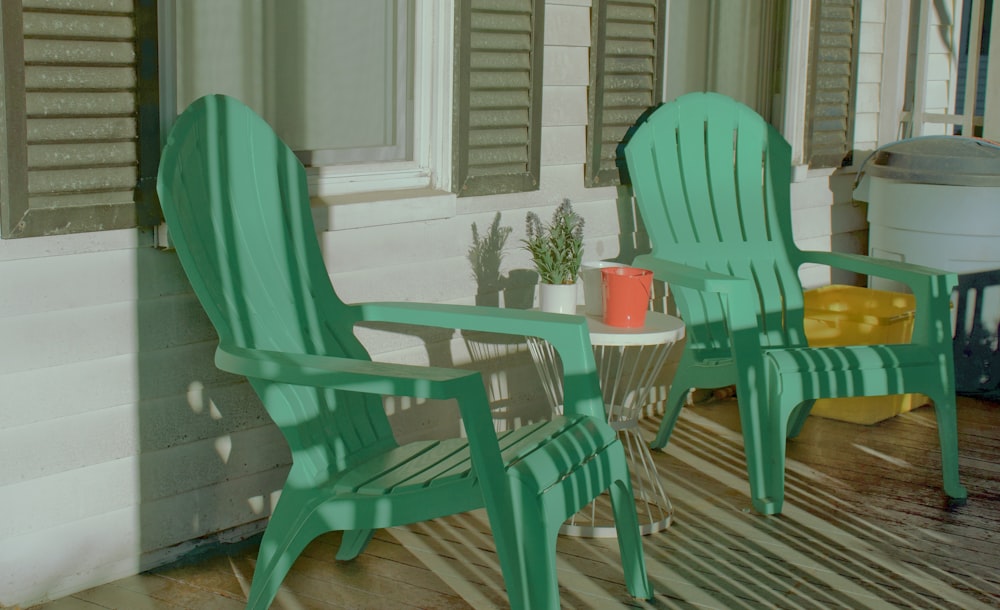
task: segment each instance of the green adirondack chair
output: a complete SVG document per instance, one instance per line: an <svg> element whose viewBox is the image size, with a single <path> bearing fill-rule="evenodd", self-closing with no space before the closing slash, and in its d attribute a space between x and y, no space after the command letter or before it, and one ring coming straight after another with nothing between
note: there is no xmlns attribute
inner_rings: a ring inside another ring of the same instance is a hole
<svg viewBox="0 0 1000 610"><path fill-rule="evenodd" d="M783 504L786 439L798 435L816 398L922 393L933 399L937 418L945 493L955 500L965 500L967 492L959 482L956 413L949 298L957 279L954 274L860 255L800 250L793 242L790 209L790 147L780 134L748 107L720 94L695 92L657 108L626 143L625 156L637 203L652 245L651 254L638 256L633 264L653 270L656 278L667 283L687 328L687 341L653 447L665 447L690 388L724 387L735 383L753 507L763 514L780 513ZM803 329L803 296L797 268L808 262L901 281L913 290L917 307L911 344L809 348Z"/></svg>
<svg viewBox="0 0 1000 610"><path fill-rule="evenodd" d="M313 223L304 167L261 118L236 99L214 94L197 100L179 117L163 150L157 186L172 241L190 282L220 337L216 363L221 369L247 377L290 446L293 464L262 540L246 607L268 608L293 562L312 539L327 531L345 531L336 558L350 560L363 551L375 529L410 523L486 507L512 608L558 608L555 545L560 524L608 488L612 495L626 585L636 598L651 597L624 450L606 419L586 324L582 318L494 308L407 303L344 304L335 293L323 261ZM473 371L372 362L352 329L362 321L389 322L543 337L560 352L565 369L565 414L502 434L495 433L483 379ZM397 445L381 401L387 395L457 400L467 437Z"/></svg>

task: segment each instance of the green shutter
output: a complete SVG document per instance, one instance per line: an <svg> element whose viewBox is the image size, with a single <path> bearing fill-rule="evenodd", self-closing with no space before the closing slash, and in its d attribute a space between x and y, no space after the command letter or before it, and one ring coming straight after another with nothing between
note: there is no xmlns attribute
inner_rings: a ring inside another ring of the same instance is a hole
<svg viewBox="0 0 1000 610"><path fill-rule="evenodd" d="M454 189L460 197L528 191L539 189L543 28L543 0L458 0L456 7L454 154Z"/></svg>
<svg viewBox="0 0 1000 610"><path fill-rule="evenodd" d="M807 88L807 119L806 156L811 167L838 167L849 163L853 137L851 117L853 100L852 95L855 75L856 21L859 9L855 0L813 0L811 29L810 70Z"/></svg>
<svg viewBox="0 0 1000 610"><path fill-rule="evenodd" d="M619 151L628 131L643 113L662 102L662 87L664 52L665 0L595 0L592 15L592 44L589 99L589 128L587 134L588 157L586 167L586 182L588 186L607 186L621 183L619 168L625 166Z"/></svg>
<svg viewBox="0 0 1000 610"><path fill-rule="evenodd" d="M155 0L25 0L21 3L4 1L2 14L3 54L3 147L2 228L4 238L80 232L155 224L159 220L152 189L158 152Z"/></svg>

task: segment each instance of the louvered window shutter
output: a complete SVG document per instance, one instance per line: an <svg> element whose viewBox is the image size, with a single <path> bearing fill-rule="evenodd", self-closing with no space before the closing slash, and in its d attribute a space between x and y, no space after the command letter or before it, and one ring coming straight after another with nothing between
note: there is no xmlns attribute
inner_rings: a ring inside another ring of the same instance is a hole
<svg viewBox="0 0 1000 610"><path fill-rule="evenodd" d="M154 0L4 0L2 11L2 89L4 105L1 117L3 153L0 192L3 238L102 230L154 224L160 218L152 188L158 159L158 94L156 60L156 8Z"/></svg>
<svg viewBox="0 0 1000 610"><path fill-rule="evenodd" d="M587 186L607 186L621 183L620 168L624 168L624 158L618 153L628 131L642 114L661 102L665 35L665 0L595 0L592 15L592 44L589 99L589 128L587 134L588 157L585 171Z"/></svg>
<svg viewBox="0 0 1000 610"><path fill-rule="evenodd" d="M542 80L543 18L544 0L459 0L456 5L456 46L454 150L454 188L460 197L528 191L539 189Z"/></svg>
<svg viewBox="0 0 1000 610"><path fill-rule="evenodd" d="M856 54L856 22L858 8L856 0L813 0L812 12L810 72L808 80L806 156L810 167L839 167L849 163L853 144L853 125L851 119L853 104L852 92L855 78Z"/></svg>

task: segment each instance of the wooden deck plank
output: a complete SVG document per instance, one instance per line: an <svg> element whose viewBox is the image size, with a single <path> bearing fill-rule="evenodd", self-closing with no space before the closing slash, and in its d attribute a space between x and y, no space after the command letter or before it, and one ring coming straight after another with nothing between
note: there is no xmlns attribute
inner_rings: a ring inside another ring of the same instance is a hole
<svg viewBox="0 0 1000 610"><path fill-rule="evenodd" d="M642 539L656 598L648 602L632 600L625 591L616 540L561 537L556 548L563 608L833 608L1000 608L1000 476L1000 404L959 398L960 473L971 494L966 506L948 507L941 488L934 408L922 408L870 427L819 418L810 419L799 438L789 443L785 510L780 516L764 517L751 511L736 402L726 401L685 409L666 451L653 451L654 460L676 512L672 527ZM275 608L492 608L508 605L485 512L475 512L377 532L364 554L349 563L334 560L340 533L322 535L307 548L284 583ZM127 579L38 607L45 610L93 610L101 608L213 608L200 598L224 600L218 608L241 607L257 553L250 543L216 556ZM657 417L641 422L648 439L656 432Z"/></svg>

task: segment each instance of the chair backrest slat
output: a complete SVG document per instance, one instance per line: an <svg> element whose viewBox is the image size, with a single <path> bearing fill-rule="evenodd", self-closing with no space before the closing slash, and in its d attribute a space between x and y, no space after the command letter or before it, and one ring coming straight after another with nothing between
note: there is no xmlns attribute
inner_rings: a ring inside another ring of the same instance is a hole
<svg viewBox="0 0 1000 610"><path fill-rule="evenodd" d="M626 156L640 213L652 238L654 256L751 280L759 290L758 318L762 323L762 341L769 345L803 344L801 286L793 258L797 250L792 239L790 211L790 147L777 131L750 108L718 93L688 94L657 110L633 134L626 146ZM704 349L725 348L723 301L679 288L674 293L689 330L688 341Z"/></svg>

